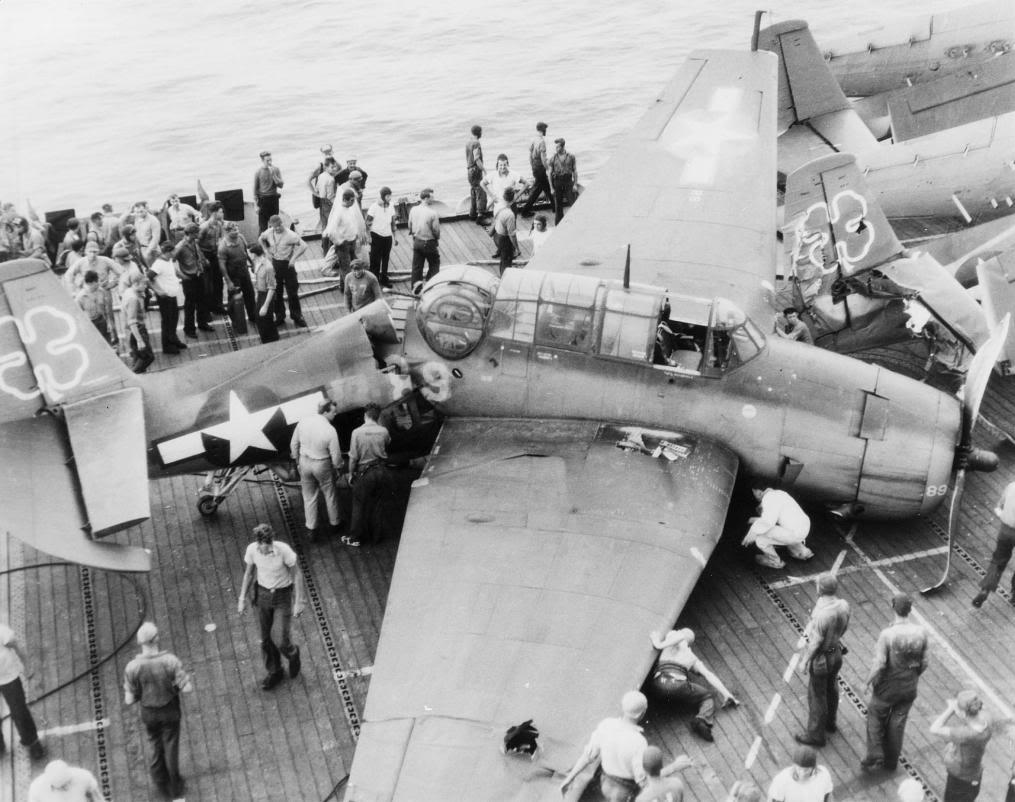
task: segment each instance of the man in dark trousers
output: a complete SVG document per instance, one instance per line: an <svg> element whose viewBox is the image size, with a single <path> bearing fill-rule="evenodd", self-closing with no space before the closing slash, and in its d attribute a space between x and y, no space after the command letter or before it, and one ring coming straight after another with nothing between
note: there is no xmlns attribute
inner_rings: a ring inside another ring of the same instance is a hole
<svg viewBox="0 0 1015 802"><path fill-rule="evenodd" d="M575 157L565 149L565 140L558 137L555 141L556 150L550 161L550 174L553 192L555 215L555 225L561 222L564 212L564 206L570 202L572 194L578 183Z"/></svg>
<svg viewBox="0 0 1015 802"><path fill-rule="evenodd" d="M272 526L261 523L252 529L256 540L248 545L244 556L245 570L238 599L237 612L242 615L249 591L253 592L253 603L258 612L261 647L267 673L261 683L261 688L266 691L274 688L285 678L281 666L281 654L288 660L289 678L297 678L301 669L300 648L291 642L291 618L303 614L305 591L296 553L288 544L275 540ZM277 616L281 631L281 643L276 645L271 634Z"/></svg>
<svg viewBox="0 0 1015 802"><path fill-rule="evenodd" d="M46 750L39 737L35 723L27 704L21 676L32 676L26 673L24 652L14 632L6 623L0 622L0 692L7 704L14 725L22 744L28 748L31 759L38 760L45 756ZM6 745L0 731L0 754L6 751Z"/></svg>
<svg viewBox="0 0 1015 802"><path fill-rule="evenodd" d="M152 751L150 770L152 780L175 798L183 794L183 782L179 772L179 740L181 717L180 693L189 693L193 690L190 679L178 657L159 648L159 631L153 622L144 622L138 630L136 638L142 652L126 665L124 677L124 700L127 705L140 704L142 722L145 726Z"/></svg>
<svg viewBox="0 0 1015 802"><path fill-rule="evenodd" d="M473 125L471 129L472 136L466 143L465 152L467 167L467 177L470 188L470 217L474 222L481 223L486 211L487 201L485 192L482 187L485 170L481 143L482 129L480 125Z"/></svg>
<svg viewBox="0 0 1015 802"><path fill-rule="evenodd" d="M253 187L254 202L258 212L258 231L262 232L267 228L270 217L279 213L279 191L284 184L280 170L272 164L272 157L270 151L262 151L260 155L261 165L255 173Z"/></svg>
<svg viewBox="0 0 1015 802"><path fill-rule="evenodd" d="M545 136L547 129L547 125L544 121L536 123L537 135L530 144L529 149L530 166L532 171L534 182L522 212L522 217L529 217L533 214L532 208L541 195L545 194L546 198L552 202L553 198L548 175L549 165Z"/></svg>
<svg viewBox="0 0 1015 802"><path fill-rule="evenodd" d="M836 719L838 704L837 678L842 665L842 652L841 639L848 627L850 616L850 604L837 596L838 582L834 574L824 574L817 579L818 598L805 631L796 647L803 650L799 669L809 675L808 697L809 707L807 730L794 736L797 742L811 746L824 746L827 734L837 731Z"/></svg>
<svg viewBox="0 0 1015 802"><path fill-rule="evenodd" d="M986 575L981 582L979 591L972 601L973 607L980 608L991 592L995 590L1015 548L1015 481L1006 486L998 505L994 509L994 513L999 519L999 525L994 552ZM1013 576L1011 584L1013 603L1015 603L1015 576Z"/></svg>
<svg viewBox="0 0 1015 802"><path fill-rule="evenodd" d="M349 483L352 490L352 505L350 535L342 538L342 542L355 548L365 542L369 545L380 541L385 534L378 520L386 512L381 505L390 495L390 483L386 466L387 458L387 449L391 439L388 430L378 422L380 408L375 404L368 404L364 411L364 423L352 432L349 453Z"/></svg>
<svg viewBox="0 0 1015 802"><path fill-rule="evenodd" d="M924 628L909 619L913 600L905 593L896 593L891 602L895 617L894 622L880 633L875 649L874 661L867 682L872 691L867 714L867 753L860 766L867 771L883 768L891 772L897 768L908 714L916 697L919 678L927 667L928 653L928 637Z"/></svg>

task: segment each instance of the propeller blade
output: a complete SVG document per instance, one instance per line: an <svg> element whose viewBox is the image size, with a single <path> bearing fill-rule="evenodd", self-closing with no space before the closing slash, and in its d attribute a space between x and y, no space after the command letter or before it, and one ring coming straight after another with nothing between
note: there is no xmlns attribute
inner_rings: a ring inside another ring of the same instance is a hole
<svg viewBox="0 0 1015 802"><path fill-rule="evenodd" d="M1011 321L1011 313L1007 313L992 333L990 337L976 353L972 359L960 397L963 403L965 423L962 446L969 447L972 430L976 423L982 399L987 387L991 372L1005 344Z"/></svg>
<svg viewBox="0 0 1015 802"><path fill-rule="evenodd" d="M956 475L955 484L950 502L948 529L948 544L946 562L943 573L937 583L921 590L921 594L926 596L934 594L943 588L948 581L952 556L952 547L957 526L959 512L965 484L966 468L960 468Z"/></svg>

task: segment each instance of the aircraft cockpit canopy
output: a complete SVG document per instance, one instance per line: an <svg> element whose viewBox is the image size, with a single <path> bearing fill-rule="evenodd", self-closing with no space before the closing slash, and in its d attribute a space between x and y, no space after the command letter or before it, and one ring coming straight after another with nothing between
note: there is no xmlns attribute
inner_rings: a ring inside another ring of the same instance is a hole
<svg viewBox="0 0 1015 802"><path fill-rule="evenodd" d="M480 267L465 265L445 267L425 285L416 309L416 321L420 332L433 351L442 357L451 360L463 358L473 351L482 339L484 328L500 281L488 271Z"/></svg>

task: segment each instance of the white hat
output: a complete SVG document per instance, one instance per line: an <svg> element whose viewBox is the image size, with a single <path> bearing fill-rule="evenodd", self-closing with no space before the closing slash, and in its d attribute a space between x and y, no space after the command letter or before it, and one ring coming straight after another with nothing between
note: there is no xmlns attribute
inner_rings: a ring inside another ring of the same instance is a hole
<svg viewBox="0 0 1015 802"><path fill-rule="evenodd" d="M158 635L158 630L155 624L151 622L144 622L138 629L136 638L138 644L142 645L150 643L157 639Z"/></svg>
<svg viewBox="0 0 1015 802"><path fill-rule="evenodd" d="M64 761L58 759L48 763L44 772L44 776L47 782L50 786L57 787L65 786L73 780L73 773L70 766Z"/></svg>
<svg viewBox="0 0 1015 802"><path fill-rule="evenodd" d="M634 718L639 718L644 714L647 709L647 700L644 694L638 691L628 691L622 698L621 705L623 713L627 716Z"/></svg>
<svg viewBox="0 0 1015 802"><path fill-rule="evenodd" d="M898 790L898 797L901 802L924 802L925 796L923 787L916 779L910 778L906 778L900 784Z"/></svg>

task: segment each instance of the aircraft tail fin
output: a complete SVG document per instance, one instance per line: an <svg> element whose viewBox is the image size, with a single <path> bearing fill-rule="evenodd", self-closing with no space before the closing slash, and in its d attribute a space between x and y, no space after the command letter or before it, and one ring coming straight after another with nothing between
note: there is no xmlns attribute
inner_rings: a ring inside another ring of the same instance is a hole
<svg viewBox="0 0 1015 802"><path fill-rule="evenodd" d="M149 517L142 391L134 377L49 268L39 260L16 260L0 265L0 448L5 464L0 470L0 529L45 552L78 563L116 570L147 570L151 559L144 550L116 544L101 544L93 539L127 528Z"/></svg>
<svg viewBox="0 0 1015 802"><path fill-rule="evenodd" d="M833 154L812 161L790 174L786 180L784 242L789 255L790 272L802 280L824 277L823 284L829 285L835 281L881 265L903 253L903 248L878 203L870 194L853 156L849 154Z"/></svg>
<svg viewBox="0 0 1015 802"><path fill-rule="evenodd" d="M779 55L778 128L780 134L797 124L806 124L830 147L837 151L859 152L863 148L876 144L876 139L861 118L853 109L819 50L806 22L799 20L789 20L763 29L759 35L759 47Z"/></svg>

